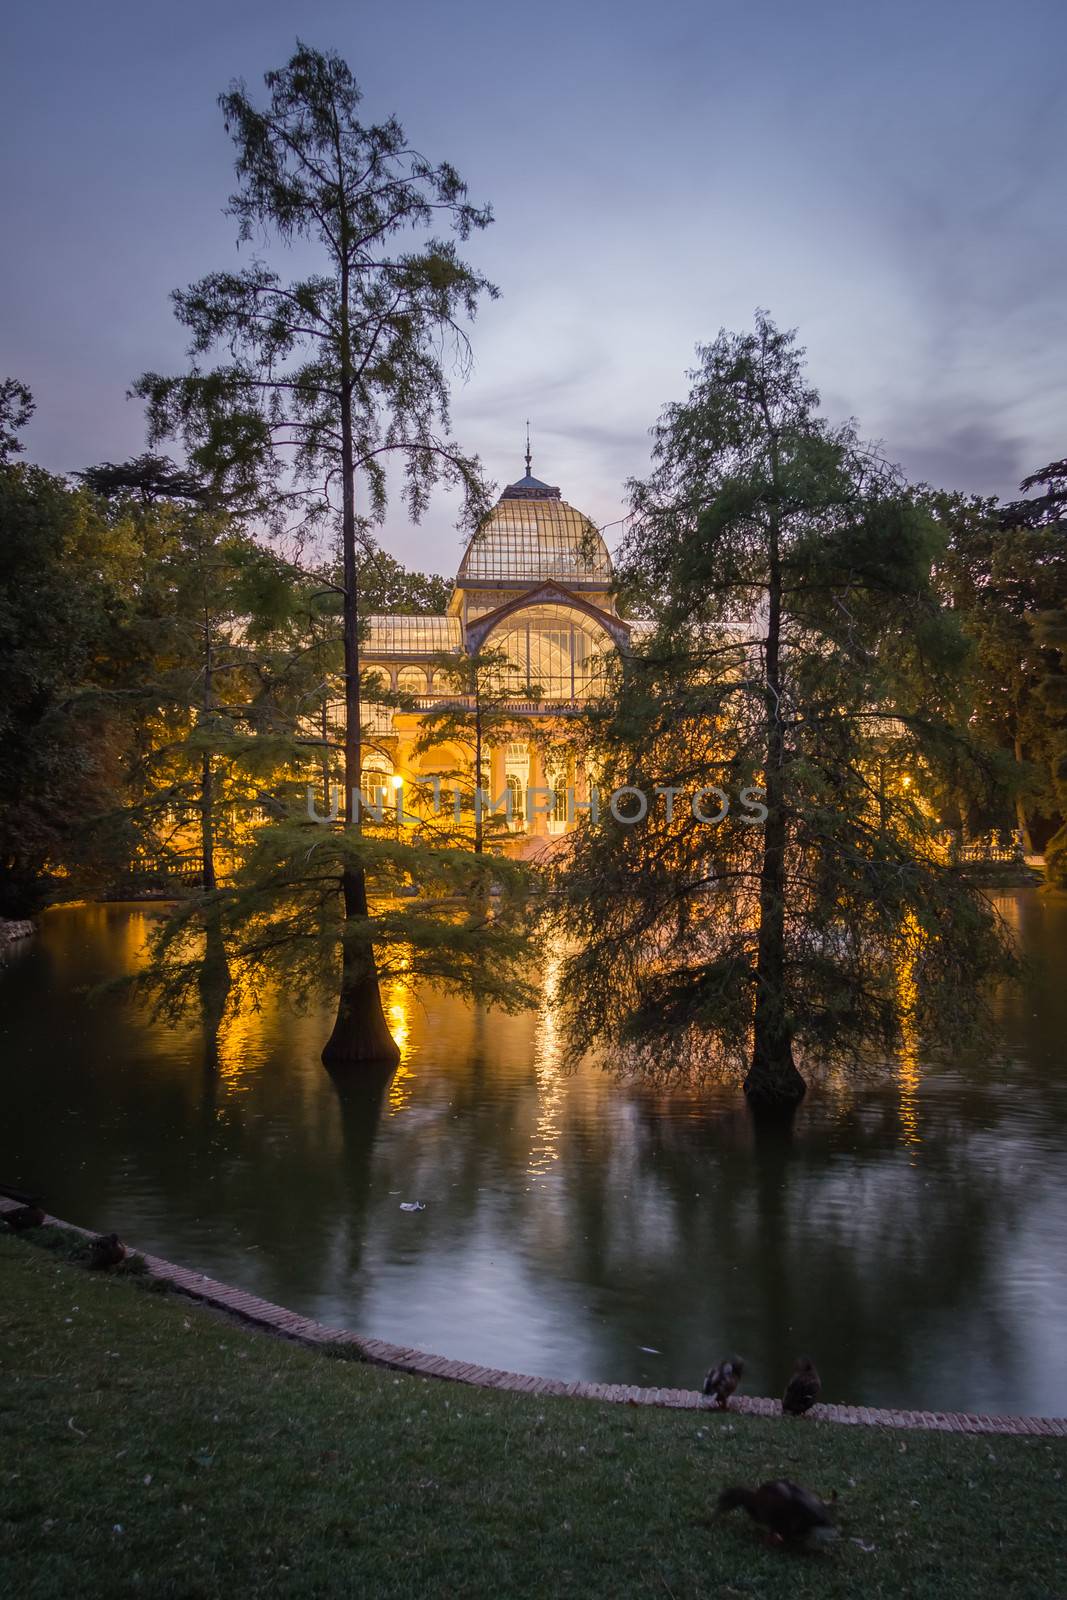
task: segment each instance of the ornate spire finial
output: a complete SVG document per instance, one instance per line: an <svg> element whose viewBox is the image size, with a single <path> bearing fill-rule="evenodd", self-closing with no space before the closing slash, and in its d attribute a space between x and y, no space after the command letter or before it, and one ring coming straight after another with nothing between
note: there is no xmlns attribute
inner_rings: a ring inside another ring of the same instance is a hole
<svg viewBox="0 0 1067 1600"><path fill-rule="evenodd" d="M529 418L526 421L526 434L527 432L525 461L526 463L526 477L532 476L532 461L530 443L530 429Z"/></svg>

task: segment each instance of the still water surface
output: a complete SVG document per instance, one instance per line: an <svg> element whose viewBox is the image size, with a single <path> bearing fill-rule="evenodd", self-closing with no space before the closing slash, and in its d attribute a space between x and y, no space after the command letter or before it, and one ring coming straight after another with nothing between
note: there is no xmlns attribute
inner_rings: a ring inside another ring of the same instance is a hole
<svg viewBox="0 0 1067 1600"><path fill-rule="evenodd" d="M1025 891L998 897L1033 965L1025 986L1001 998L995 1031L981 1052L945 1065L900 1062L878 1083L838 1080L808 1095L790 1136L759 1134L732 1088L668 1094L617 1082L591 1064L571 1071L548 1012L505 1018L444 998L389 999L404 1062L387 1085L336 1084L318 1062L329 1018L291 1016L281 1004L223 1026L212 1061L198 1026L160 1028L117 997L89 1001L83 986L134 967L155 909L147 905L56 908L0 972L0 1180L42 1193L53 1210L330 1323L456 1357L567 1379L697 1386L709 1361L735 1349L746 1356L749 1392L779 1393L798 1350L813 1354L824 1375L824 1397L862 1404L1067 1414L1067 901ZM423 1200L423 1213L400 1212L403 1200Z"/></svg>

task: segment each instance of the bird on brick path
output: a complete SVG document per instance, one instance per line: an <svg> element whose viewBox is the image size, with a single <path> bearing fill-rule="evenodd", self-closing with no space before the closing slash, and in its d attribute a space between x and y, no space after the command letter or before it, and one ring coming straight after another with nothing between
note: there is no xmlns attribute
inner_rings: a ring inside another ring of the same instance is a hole
<svg viewBox="0 0 1067 1600"><path fill-rule="evenodd" d="M46 1215L40 1203L40 1197L0 1183L0 1196L17 1202L17 1209L3 1213L2 1218L13 1231L20 1231L41 1226L45 1223Z"/></svg>
<svg viewBox="0 0 1067 1600"><path fill-rule="evenodd" d="M125 1245L120 1241L116 1233L98 1237L91 1242L89 1267L100 1270L120 1265L126 1259L127 1251Z"/></svg>
<svg viewBox="0 0 1067 1600"><path fill-rule="evenodd" d="M817 1495L790 1480L781 1479L766 1482L754 1490L743 1487L728 1487L721 1492L718 1502L719 1512L725 1513L741 1506L778 1541L797 1543L808 1540L815 1544L834 1540L838 1535L827 1506Z"/></svg>
<svg viewBox="0 0 1067 1600"><path fill-rule="evenodd" d="M821 1380L812 1360L802 1356L797 1359L793 1374L786 1388L782 1401L783 1412L799 1416L807 1412L814 1406L821 1389Z"/></svg>
<svg viewBox="0 0 1067 1600"><path fill-rule="evenodd" d="M729 1398L738 1388L744 1369L744 1361L740 1356L734 1355L709 1370L703 1383L703 1394L713 1399L720 1409L728 1408Z"/></svg>
<svg viewBox="0 0 1067 1600"><path fill-rule="evenodd" d="M17 1209L3 1214L3 1219L12 1231L19 1232L43 1226L46 1220L46 1213L37 1201L30 1200Z"/></svg>

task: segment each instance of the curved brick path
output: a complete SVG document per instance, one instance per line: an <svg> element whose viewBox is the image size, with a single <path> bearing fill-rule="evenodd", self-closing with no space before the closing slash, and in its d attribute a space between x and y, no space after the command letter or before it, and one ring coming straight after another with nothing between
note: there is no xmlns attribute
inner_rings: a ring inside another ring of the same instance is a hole
<svg viewBox="0 0 1067 1600"><path fill-rule="evenodd" d="M708 1405L699 1391L556 1380L459 1361L333 1328L296 1314L263 1299L147 1253L140 1252L151 1274L185 1295L233 1315L255 1327L309 1346L342 1345L353 1347L367 1362L411 1374L524 1393L698 1410ZM860 1424L957 1433L1031 1435L1067 1437L1067 1418L1053 1418L894 1410L833 1404L817 1404L810 1415L817 1419L855 1425ZM736 1395L730 1403L731 1413L762 1416L781 1416L779 1400ZM92 1238L91 1232L49 1216L47 1220ZM17 1204L0 1196L0 1216Z"/></svg>

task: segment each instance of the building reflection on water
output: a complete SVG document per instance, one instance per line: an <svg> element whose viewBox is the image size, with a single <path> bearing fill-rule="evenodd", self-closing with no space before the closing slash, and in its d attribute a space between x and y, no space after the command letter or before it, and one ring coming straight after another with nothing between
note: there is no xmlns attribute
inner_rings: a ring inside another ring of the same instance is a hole
<svg viewBox="0 0 1067 1600"><path fill-rule="evenodd" d="M778 1392L797 1350L811 1348L832 1397L873 1404L1054 1413L1067 1411L1067 1269L1061 1246L1067 1219L1067 1066L1060 1045L1067 1019L1067 903L1014 898L1021 941L1037 959L1024 997L1002 1003L998 1036L968 1061L926 1063L914 1036L880 1080L836 1071L812 1089L787 1137L757 1140L735 1084L713 1083L672 1094L569 1060L551 1008L552 968L538 1012L507 1017L390 984L383 997L403 1058L392 1078L329 1077L318 1058L331 1010L294 1017L275 994L258 1011L219 1021L213 1072L200 1026L161 1027L113 993L91 1003L86 987L128 969L142 948L152 912L115 906L62 909L46 916L41 936L0 975L0 1027L10 1062L0 1129L0 1169L6 1181L44 1193L55 1212L97 1229L119 1228L139 1244L330 1322L490 1364L570 1378L694 1385L715 1353L738 1347L748 1360L752 1392ZM401 1213L406 1199L422 1199L425 1212Z"/></svg>

